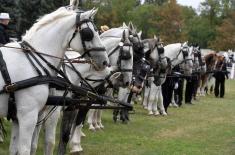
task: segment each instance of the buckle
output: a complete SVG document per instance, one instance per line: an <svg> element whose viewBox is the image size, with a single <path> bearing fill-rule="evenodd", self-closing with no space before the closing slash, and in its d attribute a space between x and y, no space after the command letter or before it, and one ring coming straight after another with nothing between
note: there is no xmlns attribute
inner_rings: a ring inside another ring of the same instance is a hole
<svg viewBox="0 0 235 155"><path fill-rule="evenodd" d="M14 92L16 88L15 89L15 84L14 83L4 86L4 88L7 93Z"/></svg>

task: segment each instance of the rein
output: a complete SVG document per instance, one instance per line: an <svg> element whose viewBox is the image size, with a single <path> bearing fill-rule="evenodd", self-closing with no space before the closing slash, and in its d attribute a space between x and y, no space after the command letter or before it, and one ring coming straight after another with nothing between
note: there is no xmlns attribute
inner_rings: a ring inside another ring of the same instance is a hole
<svg viewBox="0 0 235 155"><path fill-rule="evenodd" d="M11 48L12 49L16 49L23 50L21 51L19 52L21 52L24 51L22 52L26 52L31 50L28 48L17 47L7 46L3 44L0 43L0 47ZM50 55L45 53L39 52L35 50L33 51L31 51L31 52L43 55L49 57L57 59L64 61L64 59L56 56ZM23 42L25 42L24 40Z"/></svg>

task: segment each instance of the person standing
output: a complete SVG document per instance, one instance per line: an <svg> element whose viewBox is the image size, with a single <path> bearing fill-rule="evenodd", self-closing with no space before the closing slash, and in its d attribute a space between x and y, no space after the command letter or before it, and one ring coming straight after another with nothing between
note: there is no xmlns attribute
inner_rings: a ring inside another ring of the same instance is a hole
<svg viewBox="0 0 235 155"><path fill-rule="evenodd" d="M220 96L220 98L223 98L225 93L225 76L228 80L227 64L225 61L225 59L221 62L220 63L217 68L219 70L214 74L215 80L216 78L215 82L215 86L214 91L216 97Z"/></svg>
<svg viewBox="0 0 235 155"><path fill-rule="evenodd" d="M10 42L10 40L6 30L7 30L9 22L10 22L10 17L8 13L0 13L0 44L5 44Z"/></svg>

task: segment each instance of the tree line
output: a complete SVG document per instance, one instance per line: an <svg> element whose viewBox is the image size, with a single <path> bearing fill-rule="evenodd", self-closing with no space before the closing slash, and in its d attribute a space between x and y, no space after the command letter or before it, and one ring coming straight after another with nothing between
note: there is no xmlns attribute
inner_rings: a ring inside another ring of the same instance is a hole
<svg viewBox="0 0 235 155"><path fill-rule="evenodd" d="M107 25L110 27L118 27L124 22L132 21L133 24L137 26L138 30L142 30L143 38L152 37L154 34L160 37L165 44L187 41L191 43L198 43L203 48L211 48L217 51L231 49L235 50L235 0L206 0L200 4L200 10L199 12L191 7L179 5L176 0L145 0L144 2L140 0L79 0L82 2L82 9L89 9L93 7L98 7L99 11L95 19L98 27L102 25ZM39 17L56 9L61 6L65 6L69 4L69 0L0 0L0 12L9 12L12 18L11 28L19 38L26 30L30 28Z"/></svg>

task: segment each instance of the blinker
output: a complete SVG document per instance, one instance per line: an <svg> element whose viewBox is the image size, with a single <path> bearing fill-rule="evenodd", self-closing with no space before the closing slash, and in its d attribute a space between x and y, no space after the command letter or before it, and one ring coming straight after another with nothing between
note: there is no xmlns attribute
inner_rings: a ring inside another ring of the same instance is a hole
<svg viewBox="0 0 235 155"><path fill-rule="evenodd" d="M81 38L83 41L91 41L93 39L94 35L92 31L89 27L85 27L87 28L84 28L80 30Z"/></svg>

